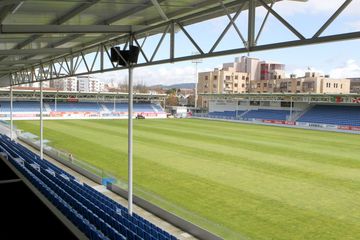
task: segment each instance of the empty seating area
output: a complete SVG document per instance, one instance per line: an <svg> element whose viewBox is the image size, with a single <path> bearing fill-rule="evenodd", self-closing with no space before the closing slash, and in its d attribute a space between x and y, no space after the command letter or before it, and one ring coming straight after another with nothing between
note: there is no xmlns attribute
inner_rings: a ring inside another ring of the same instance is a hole
<svg viewBox="0 0 360 240"><path fill-rule="evenodd" d="M251 110L242 116L242 118L247 119L253 119L272 120L283 120L283 121L287 120L287 116L290 114L288 110L281 110L263 109L259 109L257 110Z"/></svg>
<svg viewBox="0 0 360 240"><path fill-rule="evenodd" d="M35 154L23 146L11 140L6 135L0 135L0 150L8 155L8 161L13 165L49 200L76 226L90 239L144 239L148 240L163 239L177 239L175 237L166 232L134 213L133 216L128 215L126 208L87 185L79 182L72 176L61 169L50 163L45 160L41 160L39 156Z"/></svg>
<svg viewBox="0 0 360 240"><path fill-rule="evenodd" d="M82 102L72 103L64 102L60 102L56 104L56 106L55 108L55 103L50 103L49 105L52 111L65 112L80 112L78 111L85 112L100 112L102 109L100 105L98 103L94 102Z"/></svg>
<svg viewBox="0 0 360 240"><path fill-rule="evenodd" d="M356 106L340 106L320 105L316 105L309 110L296 121L301 122L315 123L324 124L332 124L336 125L355 126L360 126L360 107Z"/></svg>
<svg viewBox="0 0 360 240"><path fill-rule="evenodd" d="M40 112L40 102L36 101L14 101L13 104L13 111L16 112ZM6 101L1 101L0 104L0 112L10 112L10 102ZM45 107L43 110L45 111Z"/></svg>
<svg viewBox="0 0 360 240"><path fill-rule="evenodd" d="M161 106L157 104L143 103L134 103L133 106L133 111L136 112L159 112L163 113L164 111ZM126 103L116 103L115 106L115 111L114 108L114 104L112 103L103 103L103 105L105 105L108 110L118 112L127 112L128 110L128 104Z"/></svg>
<svg viewBox="0 0 360 240"><path fill-rule="evenodd" d="M114 109L114 103L110 103L108 102L104 103L90 102L57 102L56 104L53 102L44 102L44 111L61 112L99 112L107 110L112 112ZM13 101L13 112L23 112L36 113L40 112L40 103L37 101ZM134 103L133 106L134 112L160 113L164 113L163 108L159 104L149 103ZM116 103L115 112L128 112L128 103ZM0 101L0 112L10 112L10 101ZM105 106L106 108L102 107Z"/></svg>
<svg viewBox="0 0 360 240"><path fill-rule="evenodd" d="M213 112L209 112L209 117L220 118L229 118L227 119L235 118L237 114L236 115L236 111L225 111L221 112L219 111L215 111Z"/></svg>

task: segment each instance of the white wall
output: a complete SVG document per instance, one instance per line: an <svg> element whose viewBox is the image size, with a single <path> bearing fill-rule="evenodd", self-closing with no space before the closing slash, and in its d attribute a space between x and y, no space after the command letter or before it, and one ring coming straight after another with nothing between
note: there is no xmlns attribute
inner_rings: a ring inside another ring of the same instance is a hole
<svg viewBox="0 0 360 240"><path fill-rule="evenodd" d="M237 105L238 100L210 100L209 103L209 112L220 111L218 112L229 111L236 111L238 106Z"/></svg>

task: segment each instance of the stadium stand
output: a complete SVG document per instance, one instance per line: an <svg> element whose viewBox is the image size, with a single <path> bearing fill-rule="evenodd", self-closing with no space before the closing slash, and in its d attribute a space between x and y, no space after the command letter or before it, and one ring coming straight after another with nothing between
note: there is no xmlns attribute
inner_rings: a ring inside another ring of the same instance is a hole
<svg viewBox="0 0 360 240"><path fill-rule="evenodd" d="M263 109L260 109L256 110L251 110L242 116L242 118L247 119L254 119L273 120L283 120L283 121L287 120L287 116L289 115L289 111L287 110L281 110Z"/></svg>
<svg viewBox="0 0 360 240"><path fill-rule="evenodd" d="M98 103L94 102L85 102L69 103L59 102L61 103L57 103L56 108L54 103L50 103L49 105L52 111L67 112L75 112L79 111L92 112L98 112L102 111L102 109L100 105Z"/></svg>
<svg viewBox="0 0 360 240"><path fill-rule="evenodd" d="M112 111L114 110L114 103L81 102L74 103L68 102L58 102L55 108L55 103L48 103L44 102L44 111L46 111L45 105L49 106L48 111L67 112L91 112ZM33 101L13 101L13 112L33 112L38 113L40 106L39 102ZM149 103L134 103L134 112L162 113L164 112L163 108L159 104ZM128 103L116 103L116 107L115 112L128 112ZM10 102L6 101L2 101L0 104L0 112L10 112ZM101 106L103 105L106 107L105 109Z"/></svg>
<svg viewBox="0 0 360 240"><path fill-rule="evenodd" d="M38 101L15 101L17 102L13 102L13 111L16 112L39 112L40 104ZM10 112L10 102L8 101L1 101L0 104L0 112ZM45 112L45 107L44 110Z"/></svg>
<svg viewBox="0 0 360 240"><path fill-rule="evenodd" d="M261 109L257 109L259 110L240 111L242 110L232 111L227 111L221 112L217 111L209 113L209 117L214 118L218 118L233 119L237 118L246 119L253 119L274 120L287 120L287 116L289 115L289 111L285 110L281 110Z"/></svg>
<svg viewBox="0 0 360 240"><path fill-rule="evenodd" d="M1 224L1 231L0 233L1 239L24 239L24 234L26 234L26 239L54 239L54 235L58 239L74 240L78 239L49 209L26 185L14 172L4 161L0 160L0 180L1 202L0 207L2 223ZM21 231L14 230L14 225L19 230L21 225ZM46 231L39 231L39 225L42 229L46 229ZM37 221L33 221L35 217Z"/></svg>
<svg viewBox="0 0 360 240"><path fill-rule="evenodd" d="M151 104L137 103L132 106L134 107L133 110L135 112L164 112L164 110L157 104ZM128 104L126 103L117 103L116 105L115 112L127 112L128 110ZM103 105L108 109L111 111L114 111L114 104L112 103L104 103Z"/></svg>
<svg viewBox="0 0 360 240"><path fill-rule="evenodd" d="M327 124L339 125L352 126L360 126L360 107L348 106L340 106L320 105L316 105L301 116L297 121L300 122L314 123Z"/></svg>
<svg viewBox="0 0 360 240"><path fill-rule="evenodd" d="M0 151L6 153L8 161L18 170L77 227L90 239L114 239L119 240L126 239L133 240L138 239L153 240L157 239L164 240L172 240L177 238L149 222L135 213L131 217L127 212L127 208L121 205L87 185L79 182L71 175L47 161L39 159L40 157L25 147L4 135L0 135Z"/></svg>
<svg viewBox="0 0 360 240"><path fill-rule="evenodd" d="M210 112L209 115L211 117L228 118L235 118L236 116L236 111L226 111L222 112L214 111L216 112Z"/></svg>

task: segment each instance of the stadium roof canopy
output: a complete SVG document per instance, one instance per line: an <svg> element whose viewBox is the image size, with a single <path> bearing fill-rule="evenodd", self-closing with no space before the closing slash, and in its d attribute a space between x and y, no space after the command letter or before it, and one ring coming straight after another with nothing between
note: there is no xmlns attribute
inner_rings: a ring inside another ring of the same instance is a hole
<svg viewBox="0 0 360 240"><path fill-rule="evenodd" d="M90 100L99 102L104 101L118 101L120 100L124 102L128 102L128 93L120 92L78 92L50 90L43 90L43 98L49 100L60 99L64 99L86 101ZM30 100L39 101L41 92L37 89L38 90L17 90L13 91L13 96L15 100ZM159 94L137 93L133 94L134 101L138 102L142 101L146 102L153 101L157 102L162 101L166 98L167 94ZM10 92L5 89L0 89L0 99L7 101L10 97Z"/></svg>
<svg viewBox="0 0 360 240"><path fill-rule="evenodd" d="M139 62L134 67L165 63L217 56L293 46L359 38L360 32L341 33L323 37L323 33L342 11L350 5L353 0L346 0L321 27L313 36L308 38L303 35L273 8L274 4L291 0L152 0L63 0L59 1L43 0L2 0L0 4L0 86L15 85L25 83L48 80L69 76L97 73L125 68L110 61L110 48L116 45L126 49L130 42L140 48ZM187 30L187 26L220 16L227 16L229 22L210 49L205 50L194 34L202 35L201 32L191 33ZM295 40L259 45L257 43L269 15L273 16L294 35ZM196 54L190 53L185 56L176 56L176 36L179 32L183 33L196 50ZM225 50L218 49L219 44L232 26L236 31L239 38L239 47ZM246 10L248 14L247 31L241 31L236 21L240 13ZM254 20L258 6L268 11L262 23L257 27ZM152 48L145 48L147 38L155 35L159 37L158 42L154 44ZM167 44L167 56L159 59L158 57L161 46ZM306 2L306 0L292 0L297 1Z"/></svg>
<svg viewBox="0 0 360 240"><path fill-rule="evenodd" d="M254 101L274 101L287 102L291 101L295 102L318 103L325 103L348 104L354 104L359 105L360 101L360 94L327 94L305 93L241 93L237 94L199 94L205 98L203 99L208 101L213 100L218 101L216 100L225 101L229 100L231 101L235 100Z"/></svg>

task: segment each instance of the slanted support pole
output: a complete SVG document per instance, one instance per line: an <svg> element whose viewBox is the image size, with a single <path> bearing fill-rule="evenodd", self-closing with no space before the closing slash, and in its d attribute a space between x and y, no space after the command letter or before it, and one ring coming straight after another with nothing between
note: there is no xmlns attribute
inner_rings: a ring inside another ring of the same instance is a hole
<svg viewBox="0 0 360 240"><path fill-rule="evenodd" d="M10 88L10 137L12 141L13 139L13 87L11 83Z"/></svg>
<svg viewBox="0 0 360 240"><path fill-rule="evenodd" d="M255 17L256 11L255 0L249 0L249 5L248 24L248 38L247 47L250 52L251 48L255 46L256 45L255 40Z"/></svg>
<svg viewBox="0 0 360 240"><path fill-rule="evenodd" d="M40 85L40 158L43 159L43 83L41 80Z"/></svg>

